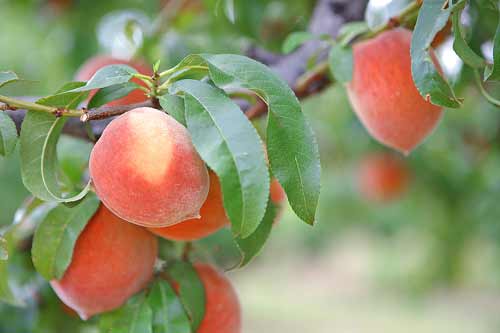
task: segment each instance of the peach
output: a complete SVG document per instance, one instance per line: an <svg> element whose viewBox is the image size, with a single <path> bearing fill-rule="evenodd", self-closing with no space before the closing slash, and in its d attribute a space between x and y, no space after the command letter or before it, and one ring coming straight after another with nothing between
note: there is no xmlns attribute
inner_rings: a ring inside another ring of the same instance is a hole
<svg viewBox="0 0 500 333"><path fill-rule="evenodd" d="M241 332L241 311L237 295L230 282L224 275L211 266L206 264L197 263L194 266L204 286L206 298L205 311L205 315L196 333L237 333Z"/></svg>
<svg viewBox="0 0 500 333"><path fill-rule="evenodd" d="M101 137L92 150L89 163L90 173L96 192L102 201L114 214L127 221L147 227L160 227L172 225L185 220L199 217L199 211L207 196L209 188L209 178L206 166L194 148L188 131L172 117L161 111L150 108L137 108L122 115L111 122L103 132Z"/></svg>
<svg viewBox="0 0 500 333"><path fill-rule="evenodd" d="M410 47L412 34L409 30L398 28L393 30L387 31L372 39L356 43L353 48L354 65L352 81L347 85L347 92L355 113L371 135L383 144L407 154L426 138L438 124L442 114L442 109L426 101L418 92L413 82L411 72Z"/></svg>
<svg viewBox="0 0 500 333"><path fill-rule="evenodd" d="M81 318L85 320L96 314L116 309L126 302L129 297L143 289L148 283L152 277L157 253L157 239L145 229L123 221L112 213L102 204L80 235L76 243L71 263L63 276L61 280L54 280L49 283L62 301L77 312Z"/></svg>
<svg viewBox="0 0 500 333"><path fill-rule="evenodd" d="M152 75L153 73L151 69L144 63L140 61L128 61L111 57L111 56L102 55L100 56L96 56L91 58L81 66L74 78L79 81L88 81L100 69L109 65L122 64L131 66L140 73L146 75ZM126 96L108 103L107 106L116 106L125 105L143 102L148 99L144 92L137 88ZM132 81L144 87L146 87L143 81L136 79L132 79ZM93 97L98 90L93 90L90 95L89 100Z"/></svg>
<svg viewBox="0 0 500 333"><path fill-rule="evenodd" d="M410 173L405 163L399 158L391 154L385 153L378 153L367 156L361 163L357 174L359 189L363 196L369 200L378 202L389 201L398 198L408 186L410 178Z"/></svg>
<svg viewBox="0 0 500 333"><path fill-rule="evenodd" d="M200 219L190 219L171 226L160 228L148 228L151 232L166 239L177 241L194 241L209 236L222 228L231 224L224 208L223 201L223 197L218 176L213 172L209 171L210 181L210 189L206 200L200 210ZM273 203L277 205L281 205L286 197L284 190L276 179L271 182L270 191L270 197Z"/></svg>

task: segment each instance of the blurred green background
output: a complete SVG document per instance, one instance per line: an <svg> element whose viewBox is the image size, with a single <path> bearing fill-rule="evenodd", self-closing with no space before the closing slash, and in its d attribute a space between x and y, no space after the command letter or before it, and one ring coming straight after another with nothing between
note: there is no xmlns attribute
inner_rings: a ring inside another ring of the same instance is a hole
<svg viewBox="0 0 500 333"><path fill-rule="evenodd" d="M444 67L455 75L455 82L459 95L465 98L464 108L448 110L435 132L405 160L411 173L411 183L399 199L384 203L367 201L359 192L357 174L360 162L371 153L388 151L370 138L351 110L343 86L336 86L305 101L303 106L315 130L320 145L323 171L318 223L313 228L301 223L288 208L260 256L248 268L230 273L243 305L245 333L270 332L386 332L438 332L475 333L500 332L500 113L479 95L467 70L462 70L454 58L448 42L439 53ZM156 26L155 19L166 1L148 0L53 0L0 0L0 70L14 70L22 77L32 81L13 86L5 93L21 96L49 94L66 82L71 81L77 68L91 56L104 53L126 58L137 54L151 62L161 58L163 68L169 68L189 53L204 52L242 53L253 43L277 53L285 37L291 32L305 29L315 0L261 0L241 2L235 25L229 22L215 0L195 1L175 15L168 26ZM33 302L43 300L40 312L32 305L22 311L0 304L0 333L70 331L95 332L93 322L83 324L62 312L51 291L46 286ZM0 159L0 225L11 224L17 209L28 195L20 178L18 156ZM64 139L59 156L65 167L88 156L89 145ZM24 277L31 265L27 256L19 255L16 276ZM149 38L146 32L161 28L161 37ZM493 95L500 96L498 87L491 87Z"/></svg>

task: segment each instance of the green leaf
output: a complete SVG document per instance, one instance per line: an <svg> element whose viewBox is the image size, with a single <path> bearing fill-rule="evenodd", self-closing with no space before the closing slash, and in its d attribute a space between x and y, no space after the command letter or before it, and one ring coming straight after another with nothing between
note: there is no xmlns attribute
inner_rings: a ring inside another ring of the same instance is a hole
<svg viewBox="0 0 500 333"><path fill-rule="evenodd" d="M475 53L469 46L464 38L464 35L460 21L461 15L464 8L466 4L466 1L462 0L453 7L452 22L454 34L454 38L453 49L457 54L465 63L473 68L481 68L485 66L485 60L480 56Z"/></svg>
<svg viewBox="0 0 500 333"><path fill-rule="evenodd" d="M178 293L182 303L191 321L193 332L196 332L205 315L205 305L206 299L204 286L193 266L189 262L175 261L168 269L168 274L179 285Z"/></svg>
<svg viewBox="0 0 500 333"><path fill-rule="evenodd" d="M418 16L411 43L411 64L413 80L420 94L427 100L436 105L453 108L457 108L461 105L461 101L456 97L452 88L449 84L438 72L432 60L430 53L430 46L436 35L446 24L450 15L452 6L445 7L445 3L449 0L424 0Z"/></svg>
<svg viewBox="0 0 500 333"><path fill-rule="evenodd" d="M353 52L351 47L347 46L343 47L341 44L335 43L332 47L330 51L329 58L329 64L332 74L337 81L344 83L346 83L352 80L353 68Z"/></svg>
<svg viewBox="0 0 500 333"><path fill-rule="evenodd" d="M158 60L154 63L153 67L153 71L156 73L158 72L160 67L161 61L162 60Z"/></svg>
<svg viewBox="0 0 500 333"><path fill-rule="evenodd" d="M185 310L180 300L168 282L161 280L157 280L153 285L148 296L148 302L152 312L152 328L154 333L191 333L191 327L189 319Z"/></svg>
<svg viewBox="0 0 500 333"><path fill-rule="evenodd" d="M485 68L485 80L491 80L500 81L500 17L499 20L494 38L493 55L493 64Z"/></svg>
<svg viewBox="0 0 500 333"><path fill-rule="evenodd" d="M11 71L1 71L0 74L0 88L8 84L19 80L19 78L16 73L15 73Z"/></svg>
<svg viewBox="0 0 500 333"><path fill-rule="evenodd" d="M4 112L0 112L0 156L7 156L11 154L14 150L16 146L17 142L17 131L16 126L12 119Z"/></svg>
<svg viewBox="0 0 500 333"><path fill-rule="evenodd" d="M173 117L180 123L186 126L185 111L184 102L183 98L174 95L166 94L167 95L160 96L159 99L160 104L163 109L164 110Z"/></svg>
<svg viewBox="0 0 500 333"><path fill-rule="evenodd" d="M282 52L286 54L290 53L299 47L306 42L312 40L316 38L316 36L309 32L305 31L302 31L298 32L294 32L288 35L288 36L284 42L282 48Z"/></svg>
<svg viewBox="0 0 500 333"><path fill-rule="evenodd" d="M348 45L351 41L360 35L369 31L369 28L366 22L362 21L357 21L353 22L349 22L343 25L340 30L337 39L340 44L344 46Z"/></svg>
<svg viewBox="0 0 500 333"><path fill-rule="evenodd" d="M35 233L32 249L32 257L34 265L38 272L47 280L60 279L71 262L74 246L80 234L99 207L99 199L94 195L89 195L80 204L73 208L69 208L63 205L59 205L51 211L37 229Z"/></svg>
<svg viewBox="0 0 500 333"><path fill-rule="evenodd" d="M32 194L41 199L46 201L69 202L77 201L84 197L90 189L90 181L81 193L71 197L63 195L58 177L56 145L66 119L63 117L59 118L47 113L28 111L22 125L20 140L21 166L21 173L24 185Z"/></svg>
<svg viewBox="0 0 500 333"><path fill-rule="evenodd" d="M268 104L267 147L272 173L276 176L286 192L290 205L299 218L310 224L314 224L320 189L320 171L319 152L314 134L301 109L301 105L289 86L264 65L246 57L237 55L209 55L205 54L196 56L206 61L210 70L210 77L216 85L222 88L242 88L252 90Z"/></svg>
<svg viewBox="0 0 500 333"><path fill-rule="evenodd" d="M95 108L106 104L110 102L126 96L130 93L135 90L140 86L134 82L127 82L123 83L114 85L101 89L93 96L88 105L88 108Z"/></svg>
<svg viewBox="0 0 500 333"><path fill-rule="evenodd" d="M269 201L267 210L263 220L256 231L251 235L244 239L240 238L236 238L235 241L241 253L241 262L239 263L239 267L242 267L246 265L256 256L257 256L263 247L269 236L276 216L277 209L273 203Z"/></svg>
<svg viewBox="0 0 500 333"><path fill-rule="evenodd" d="M263 145L255 129L236 104L219 89L202 82L191 80L182 80L174 84L171 88L172 93L184 93L186 123L194 144L198 152L211 169L215 171L220 180L224 199L224 205L232 224L233 233L242 237L246 237L253 233L263 218L269 194L269 173L264 156Z"/></svg>
<svg viewBox="0 0 500 333"><path fill-rule="evenodd" d="M62 134L57 145L57 153L60 164L60 168L71 184L80 185L87 169L89 157L93 146L91 143L86 140Z"/></svg>
<svg viewBox="0 0 500 333"><path fill-rule="evenodd" d="M100 333L153 333L152 326L153 316L153 312L146 297L144 292L133 297L123 306L115 311L106 313L101 315L99 325L100 329Z"/></svg>
<svg viewBox="0 0 500 333"><path fill-rule="evenodd" d="M69 92L74 89L79 88L85 86L85 82L69 82L61 87L54 95L47 96L40 99L36 102L39 104L61 108L65 108L70 109L77 108L80 103L87 98L88 94L89 93L85 91L81 92Z"/></svg>
<svg viewBox="0 0 500 333"><path fill-rule="evenodd" d="M12 290L9 281L9 265L16 251L19 242L31 236L34 229L53 207L53 203L46 203L33 198L24 202L16 212L14 221L1 235L0 239L2 239L3 248L8 254L7 260L0 260L0 301L7 303L11 305L20 307L25 306L24 300Z"/></svg>
<svg viewBox="0 0 500 333"><path fill-rule="evenodd" d="M125 65L109 65L98 70L94 75L87 83L86 85L75 89L71 90L71 92L76 92L87 91L95 89L105 88L111 86L127 82L138 72L135 69L129 66Z"/></svg>

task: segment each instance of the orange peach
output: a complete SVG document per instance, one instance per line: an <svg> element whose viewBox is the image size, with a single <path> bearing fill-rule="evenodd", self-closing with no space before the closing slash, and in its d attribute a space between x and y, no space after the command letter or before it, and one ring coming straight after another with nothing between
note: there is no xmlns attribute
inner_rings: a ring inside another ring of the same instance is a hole
<svg viewBox="0 0 500 333"><path fill-rule="evenodd" d="M96 192L106 206L116 215L129 222L148 227L162 227L172 225L188 219L199 218L199 211L207 196L209 188L209 178L206 166L196 151L186 128L164 112L150 108L137 108L122 115L111 122L103 132L101 137L92 150L89 163L90 173Z"/></svg>
<svg viewBox="0 0 500 333"><path fill-rule="evenodd" d="M385 153L376 153L365 158L360 164L357 177L360 191L364 197L369 200L378 202L389 201L400 197L407 187L410 179L410 173L406 165L403 160L391 154Z"/></svg>
<svg viewBox="0 0 500 333"><path fill-rule="evenodd" d="M367 130L375 139L388 146L408 154L431 133L438 123L442 114L442 109L426 101L418 92L412 79L410 53L410 47L412 34L409 30L398 28L393 30L387 31L372 39L356 43L353 48L354 56L354 67L352 80L347 86L348 95L355 112Z"/></svg>
<svg viewBox="0 0 500 333"><path fill-rule="evenodd" d="M149 228L150 231L158 235L167 239L179 241L193 241L207 236L230 224L229 218L227 216L223 204L223 198L219 180L215 172L209 171L210 181L210 187L207 198L200 210L200 219L190 219L171 226L160 228Z"/></svg>
<svg viewBox="0 0 500 333"><path fill-rule="evenodd" d="M205 311L205 315L196 333L241 333L241 311L237 295L230 282L225 276L210 265L197 263L195 268L204 286L206 298Z"/></svg>
<svg viewBox="0 0 500 333"><path fill-rule="evenodd" d="M144 63L140 61L128 61L111 57L111 56L102 55L93 57L83 64L76 74L75 79L81 81L88 81L100 69L109 65L118 65L122 64L131 66L140 73L146 75L153 75L152 70ZM125 105L143 102L148 99L144 92L137 88L126 96L108 103L107 106L116 106ZM132 81L146 88L146 85L140 79L132 79ZM93 90L90 94L89 101L97 91L97 90Z"/></svg>
<svg viewBox="0 0 500 333"><path fill-rule="evenodd" d="M96 314L116 309L126 302L129 297L143 289L153 276L154 265L157 254L157 239L145 229L126 222L115 216L102 204L80 235L76 243L71 263L61 280L54 280L50 282L52 287L61 300L68 306L76 311L81 318L85 320Z"/></svg>

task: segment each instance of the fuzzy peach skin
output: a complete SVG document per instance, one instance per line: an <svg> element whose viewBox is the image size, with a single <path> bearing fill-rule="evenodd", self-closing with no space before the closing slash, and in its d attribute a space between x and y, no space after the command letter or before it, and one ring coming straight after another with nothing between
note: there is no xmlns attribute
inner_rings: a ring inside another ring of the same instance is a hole
<svg viewBox="0 0 500 333"><path fill-rule="evenodd" d="M194 266L204 286L206 298L205 311L205 315L196 333L240 333L242 329L241 318L241 310L237 295L230 282L224 275L211 266L206 264L197 263Z"/></svg>
<svg viewBox="0 0 500 333"><path fill-rule="evenodd" d="M194 148L188 131L172 117L161 111L151 108L138 108L124 114L112 121L103 132L101 137L92 150L89 163L90 173L96 192L106 206L116 215L129 222L148 227L160 227L172 225L191 218L199 218L199 211L207 196L209 188L209 178L206 166Z"/></svg>
<svg viewBox="0 0 500 333"><path fill-rule="evenodd" d="M353 48L354 56L354 67L352 80L347 86L348 96L355 112L369 133L380 142L403 153L408 154L431 133L438 123L442 114L442 109L424 100L417 90L413 82L411 72L410 47L412 34L409 30L399 28L387 31L372 39L356 43Z"/></svg>
<svg viewBox="0 0 500 333"><path fill-rule="evenodd" d="M361 161L357 176L360 192L365 198L372 201L381 202L393 200L401 196L403 192L407 189L410 179L410 172L403 160L391 154L385 153L376 153L368 156Z"/></svg>
<svg viewBox="0 0 500 333"><path fill-rule="evenodd" d="M140 61L128 61L105 55L99 55L91 58L84 63L77 72L75 79L79 81L88 81L100 69L109 65L118 65L122 64L130 66L142 74L151 76L153 74L151 69L144 63ZM112 106L116 106L125 105L143 102L148 99L144 92L139 89L134 90L126 96L111 102L105 105ZM146 87L145 83L138 79L132 79L132 81L144 87ZM90 95L88 100L90 100L98 90L93 90Z"/></svg>
<svg viewBox="0 0 500 333"><path fill-rule="evenodd" d="M149 230L157 235L167 239L178 241L191 241L203 238L212 234L224 227L230 225L230 221L226 214L223 203L223 198L219 180L216 174L212 171L209 172L210 182L210 187L207 198L200 210L200 219L190 219L174 225L172 226L160 228L149 228Z"/></svg>
<svg viewBox="0 0 500 333"><path fill-rule="evenodd" d="M112 213L102 204L80 235L76 243L71 263L61 280L54 280L49 283L62 301L77 312L81 318L85 320L96 314L116 309L126 302L129 297L143 289L153 276L154 265L157 254L157 238L145 229L123 221Z"/></svg>

